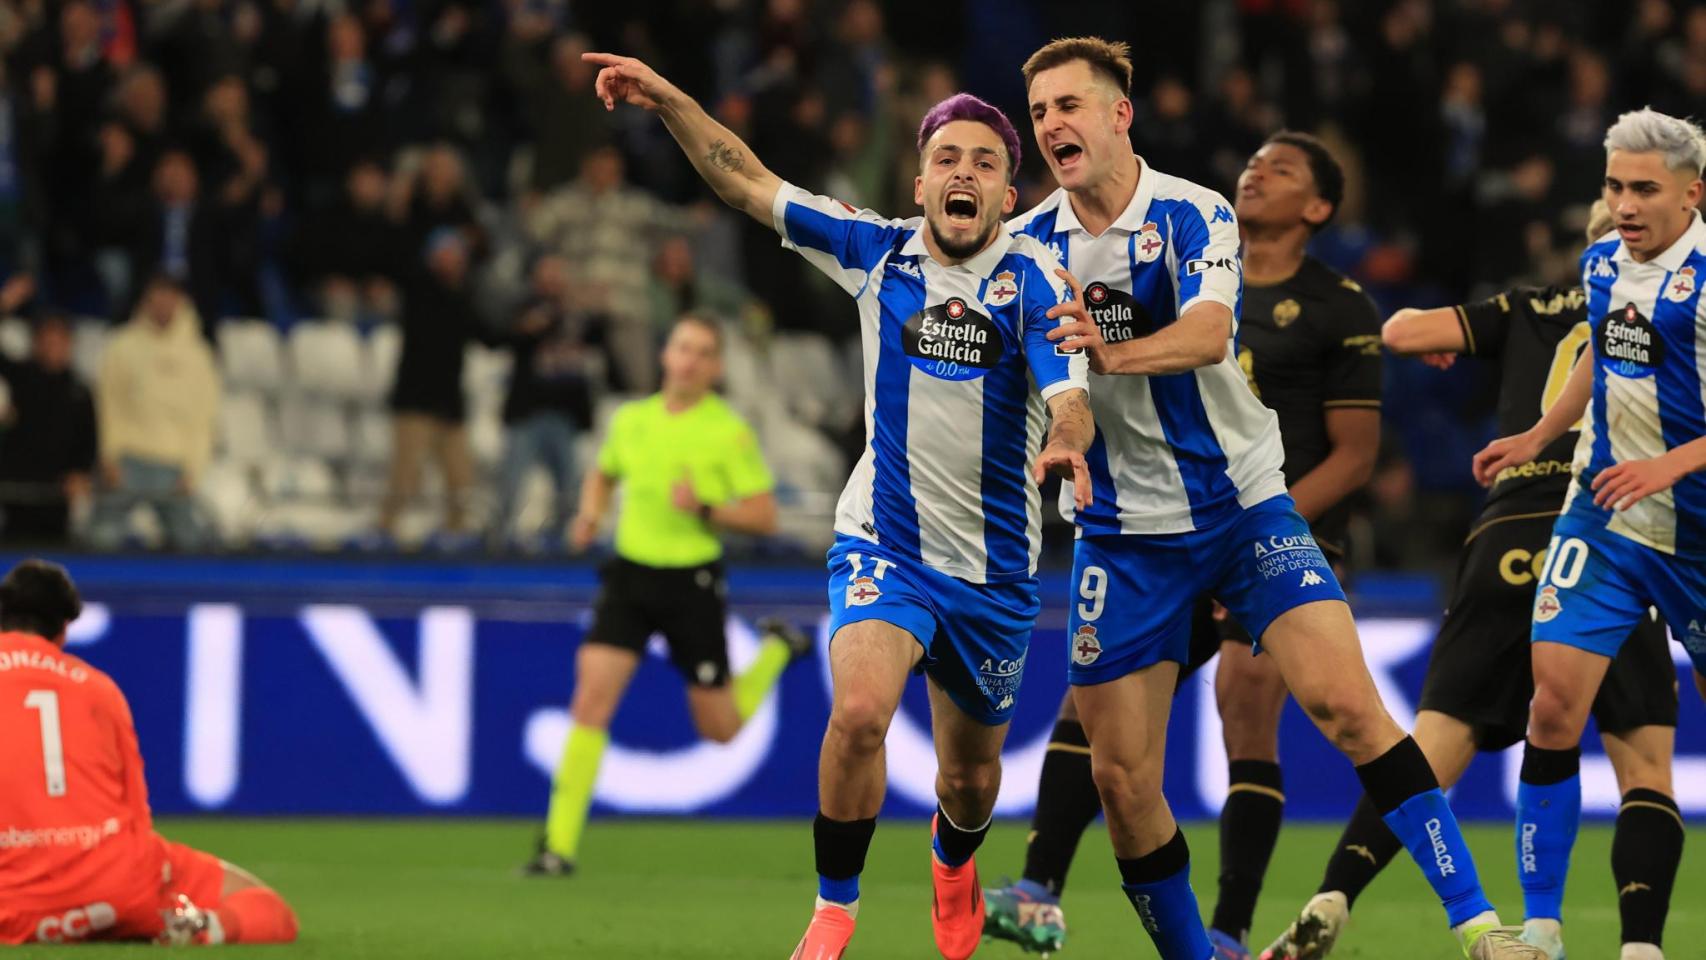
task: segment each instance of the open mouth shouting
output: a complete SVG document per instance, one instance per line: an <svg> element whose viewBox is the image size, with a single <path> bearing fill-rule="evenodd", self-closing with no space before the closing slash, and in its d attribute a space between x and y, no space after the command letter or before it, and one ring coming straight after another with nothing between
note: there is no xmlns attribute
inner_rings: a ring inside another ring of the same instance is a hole
<svg viewBox="0 0 1706 960"><path fill-rule="evenodd" d="M1051 146L1050 153L1058 169L1064 172L1073 168L1083 161L1084 150L1077 144L1068 142L1060 142Z"/></svg>
<svg viewBox="0 0 1706 960"><path fill-rule="evenodd" d="M954 227L969 228L976 226L979 207L979 199L976 193L970 190L961 188L952 188L945 194L943 211L947 222Z"/></svg>
<svg viewBox="0 0 1706 960"><path fill-rule="evenodd" d="M1629 222L1619 222L1617 226L1617 231L1624 243L1631 243L1639 241L1645 233L1645 228L1640 224Z"/></svg>

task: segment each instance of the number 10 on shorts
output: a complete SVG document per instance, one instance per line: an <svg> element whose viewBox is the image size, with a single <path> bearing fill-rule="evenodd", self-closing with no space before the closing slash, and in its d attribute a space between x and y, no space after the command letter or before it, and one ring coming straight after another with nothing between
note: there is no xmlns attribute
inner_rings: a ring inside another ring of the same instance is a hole
<svg viewBox="0 0 1706 960"><path fill-rule="evenodd" d="M1559 589L1570 589L1578 583L1589 555L1588 545L1579 538L1562 538L1553 536L1546 551L1546 558L1539 580L1540 586L1535 598L1532 617L1535 623L1549 623L1562 612L1562 604L1557 594Z"/></svg>
<svg viewBox="0 0 1706 960"><path fill-rule="evenodd" d="M1579 580L1589 555L1589 549L1585 541L1574 537L1566 539L1554 536L1548 545L1546 558L1539 582L1565 589L1573 588Z"/></svg>

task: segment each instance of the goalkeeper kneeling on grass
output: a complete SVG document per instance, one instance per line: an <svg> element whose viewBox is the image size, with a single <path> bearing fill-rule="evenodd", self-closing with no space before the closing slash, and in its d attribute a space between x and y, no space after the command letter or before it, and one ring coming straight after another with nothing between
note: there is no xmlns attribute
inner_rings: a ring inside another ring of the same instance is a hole
<svg viewBox="0 0 1706 960"><path fill-rule="evenodd" d="M9 825L0 836L0 944L153 941L175 945L293 942L297 933L296 916L281 896L249 873L210 854L165 839L153 830L139 746L127 700L109 676L63 650L68 625L81 613L80 596L63 568L41 560L26 560L0 580L0 824Z"/></svg>

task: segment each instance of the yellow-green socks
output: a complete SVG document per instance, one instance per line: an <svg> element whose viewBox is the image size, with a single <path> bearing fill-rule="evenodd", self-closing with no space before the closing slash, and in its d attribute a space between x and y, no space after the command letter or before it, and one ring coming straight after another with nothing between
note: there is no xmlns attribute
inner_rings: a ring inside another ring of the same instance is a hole
<svg viewBox="0 0 1706 960"><path fill-rule="evenodd" d="M609 731L577 727L571 727L555 777L546 821L546 848L567 860L574 860L585 828L602 755L609 741Z"/></svg>
<svg viewBox="0 0 1706 960"><path fill-rule="evenodd" d="M750 718L774 688L790 660L791 654L787 643L779 637L769 636L764 639L755 658L742 673L734 679L733 690L738 714L743 722Z"/></svg>

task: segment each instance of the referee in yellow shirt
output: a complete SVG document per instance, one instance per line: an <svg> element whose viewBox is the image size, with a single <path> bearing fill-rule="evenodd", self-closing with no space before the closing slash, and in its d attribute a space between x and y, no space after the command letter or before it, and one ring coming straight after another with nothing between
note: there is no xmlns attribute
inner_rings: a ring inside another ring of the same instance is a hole
<svg viewBox="0 0 1706 960"><path fill-rule="evenodd" d="M623 405L615 415L598 456L597 469L587 471L570 537L577 552L592 544L618 483L625 489L615 539L616 556L604 567L593 626L578 650L569 736L555 775L543 843L523 871L532 875L566 875L573 870L611 720L654 632L667 639L672 661L687 681L689 710L699 734L718 743L730 741L772 690L790 660L809 651L810 639L778 620L762 621L765 638L753 663L731 682L725 633L726 587L719 531L766 535L777 529L773 481L751 428L712 389L722 373L722 334L715 322L689 313L676 322L662 351L663 385L659 394Z"/></svg>

